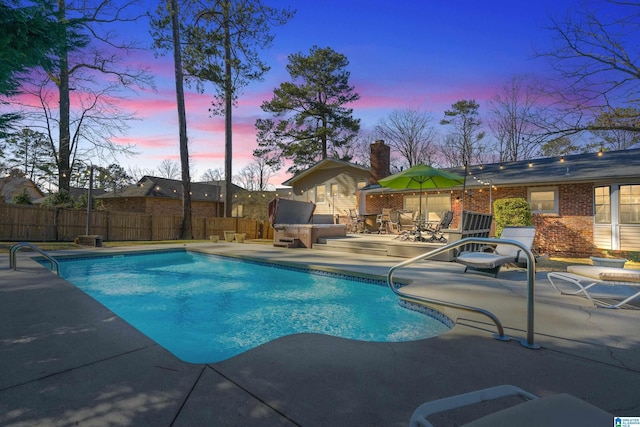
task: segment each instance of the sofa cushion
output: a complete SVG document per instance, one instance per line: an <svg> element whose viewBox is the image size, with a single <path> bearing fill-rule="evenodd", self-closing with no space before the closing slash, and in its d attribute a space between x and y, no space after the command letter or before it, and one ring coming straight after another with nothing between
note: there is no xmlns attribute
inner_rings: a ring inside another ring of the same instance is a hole
<svg viewBox="0 0 640 427"><path fill-rule="evenodd" d="M607 267L587 265L572 265L567 267L567 272L595 279L599 280L625 282L640 283L640 270L636 270L624 268Z"/></svg>

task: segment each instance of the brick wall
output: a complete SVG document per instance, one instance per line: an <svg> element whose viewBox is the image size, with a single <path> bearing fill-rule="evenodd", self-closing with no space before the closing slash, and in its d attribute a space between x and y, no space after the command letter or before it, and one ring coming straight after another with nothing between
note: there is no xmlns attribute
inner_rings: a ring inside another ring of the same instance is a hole
<svg viewBox="0 0 640 427"><path fill-rule="evenodd" d="M600 252L593 245L593 186L589 184L571 184L558 186L558 192L559 214L540 214L534 215L534 223L538 230L536 241L544 254L555 255L584 256L596 255Z"/></svg>
<svg viewBox="0 0 640 427"><path fill-rule="evenodd" d="M99 199L103 205L105 210L121 212L132 212L165 215L182 215L182 201L178 199L159 198L145 197L147 198L137 197L132 198L107 198ZM192 215L200 217L211 217L216 216L216 210L218 203L212 202L192 201Z"/></svg>
<svg viewBox="0 0 640 427"><path fill-rule="evenodd" d="M558 198L559 214L533 214L533 221L537 229L534 249L540 253L555 256L576 256L583 257L601 254L600 250L596 249L593 243L593 184L570 184L558 186ZM479 189L475 188L469 190L465 196L465 210L489 213L490 199L509 198L518 197L527 199L527 187L500 187L489 192L488 188ZM401 193L392 194L377 194L366 196L366 213L379 213L383 208L388 207L394 210L403 208L403 197ZM453 191L451 196L454 219L452 223L452 228L457 228L462 207L460 191Z"/></svg>
<svg viewBox="0 0 640 427"><path fill-rule="evenodd" d="M105 210L109 211L128 212L145 213L145 206L144 199L140 198L102 198L98 199L103 206Z"/></svg>

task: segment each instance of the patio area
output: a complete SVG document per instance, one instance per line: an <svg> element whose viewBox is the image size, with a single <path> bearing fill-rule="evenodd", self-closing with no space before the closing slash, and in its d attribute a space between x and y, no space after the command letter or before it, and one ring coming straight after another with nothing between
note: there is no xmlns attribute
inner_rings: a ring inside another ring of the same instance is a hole
<svg viewBox="0 0 640 427"><path fill-rule="evenodd" d="M300 334L283 337L227 360L211 364L184 363L78 289L31 260L31 252L18 255L18 271L9 270L8 255L0 255L0 362L3 374L0 379L0 425L29 426L110 425L337 426L406 426L414 409L425 401L501 384L513 384L540 396L569 393L618 416L640 416L640 397L637 392L640 379L640 309L609 310L592 307L585 298L557 295L542 272L536 274L535 341L542 349L531 351L518 342L526 336L526 273L518 269L504 271L497 279L475 274L463 274L464 266L447 262L422 262L399 272L395 277L413 281L404 291L483 308L496 314L513 340L504 343L491 338L496 327L481 316L451 309L441 309L458 324L449 332L427 340L399 343L371 343L313 334ZM403 259L388 256L303 249L284 249L267 245L218 242L178 245L193 250L374 277L384 277L389 268ZM435 425L456 425L518 401L508 399L432 418ZM103 253L155 249L154 246L73 250L64 253Z"/></svg>

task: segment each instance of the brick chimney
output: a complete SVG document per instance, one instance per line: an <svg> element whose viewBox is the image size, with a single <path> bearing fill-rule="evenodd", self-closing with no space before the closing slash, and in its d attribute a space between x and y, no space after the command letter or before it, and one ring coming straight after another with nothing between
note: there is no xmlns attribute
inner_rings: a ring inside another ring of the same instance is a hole
<svg viewBox="0 0 640 427"><path fill-rule="evenodd" d="M370 184L377 184L378 180L391 175L390 170L390 147L385 144L383 140L378 140L370 146Z"/></svg>

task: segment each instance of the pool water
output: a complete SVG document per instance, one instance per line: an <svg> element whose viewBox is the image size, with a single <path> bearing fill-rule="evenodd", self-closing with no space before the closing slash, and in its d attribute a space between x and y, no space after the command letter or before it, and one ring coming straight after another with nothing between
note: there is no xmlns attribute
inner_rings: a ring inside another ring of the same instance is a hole
<svg viewBox="0 0 640 427"><path fill-rule="evenodd" d="M282 336L303 332L318 333L364 341L398 342L428 338L445 332L450 329L439 321L424 314L401 307L396 296L387 287L346 278L321 275L222 257L181 251L128 256L101 257L60 260L61 276L100 302L182 360L193 363L210 363L223 360Z"/></svg>

